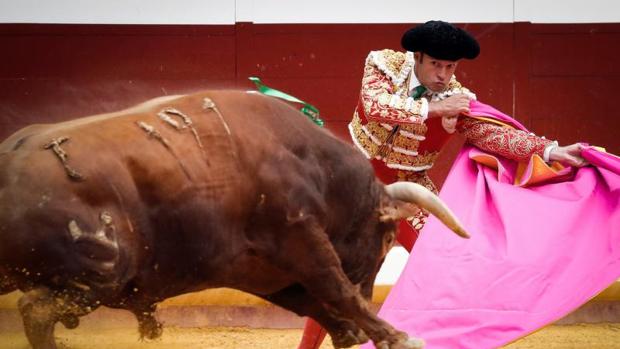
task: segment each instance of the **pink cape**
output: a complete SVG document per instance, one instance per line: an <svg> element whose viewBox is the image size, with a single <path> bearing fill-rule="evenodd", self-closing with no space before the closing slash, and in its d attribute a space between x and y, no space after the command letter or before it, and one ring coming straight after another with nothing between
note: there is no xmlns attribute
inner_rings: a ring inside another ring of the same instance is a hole
<svg viewBox="0 0 620 349"><path fill-rule="evenodd" d="M411 336L423 338L427 343L426 348L497 348L526 335L566 315L606 288L620 276L620 158L589 147L581 154L593 165L576 170L568 168L558 174L561 181L549 181L526 187L515 185L516 165L513 161L492 157L471 146L465 146L461 151L439 195L462 221L472 236L469 240L458 238L433 217L429 221L415 245L406 267L381 308L379 316ZM524 128L505 115L481 103L474 103L471 114L482 115L507 122L518 128ZM471 160L481 154L498 162L498 171Z"/></svg>

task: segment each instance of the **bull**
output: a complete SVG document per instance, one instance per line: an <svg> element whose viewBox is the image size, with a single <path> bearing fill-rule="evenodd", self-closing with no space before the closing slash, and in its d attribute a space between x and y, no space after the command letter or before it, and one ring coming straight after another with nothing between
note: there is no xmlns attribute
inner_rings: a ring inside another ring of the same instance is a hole
<svg viewBox="0 0 620 349"><path fill-rule="evenodd" d="M154 316L157 303L169 297L215 287L228 287L254 294L300 315L312 317L328 330L337 349L372 340L380 348L419 348L423 341L409 337L373 314L367 305L376 273L394 240L397 221L412 214L420 204L462 236L468 235L439 199L418 185L401 183L385 186L377 180L367 160L351 146L311 123L289 105L266 96L236 91L209 91L190 95L161 97L120 112L93 116L55 124L28 126L0 143L0 295L19 289L25 294L17 301L27 337L33 348L55 348L53 333L56 322L73 329L79 325L79 318L101 306L125 309L136 315L141 336L154 339L162 334L162 326Z"/></svg>

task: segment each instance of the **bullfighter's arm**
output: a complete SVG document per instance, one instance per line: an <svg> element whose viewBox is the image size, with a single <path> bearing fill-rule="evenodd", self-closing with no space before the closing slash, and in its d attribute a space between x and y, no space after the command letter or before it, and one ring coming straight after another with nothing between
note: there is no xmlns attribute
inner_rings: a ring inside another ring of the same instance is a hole
<svg viewBox="0 0 620 349"><path fill-rule="evenodd" d="M393 124L422 124L426 119L426 114L428 110L428 102L424 98L415 100L410 97L404 98L396 94L390 79L373 64L367 63L365 67L362 83L361 98L363 105L365 115L368 120Z"/></svg>
<svg viewBox="0 0 620 349"><path fill-rule="evenodd" d="M558 143L523 131L495 124L466 117L461 120L457 123L457 130L466 137L467 142L485 151L510 159L520 161L528 161L532 155L536 154L548 162L549 150Z"/></svg>

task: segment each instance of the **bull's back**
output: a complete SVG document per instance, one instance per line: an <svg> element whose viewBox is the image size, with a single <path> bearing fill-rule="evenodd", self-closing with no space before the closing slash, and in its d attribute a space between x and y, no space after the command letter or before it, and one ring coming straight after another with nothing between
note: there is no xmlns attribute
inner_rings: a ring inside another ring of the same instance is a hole
<svg viewBox="0 0 620 349"><path fill-rule="evenodd" d="M339 158L344 150L348 157L357 155L348 147L343 147L342 142L307 120L303 114L288 105L273 98L251 93L236 91L206 91L192 95L160 97L122 111L86 117L55 124L30 126L18 131L0 144L0 154L18 151L27 152L32 156L47 149L45 157L56 152L53 141L61 141L57 148L65 152L70 159L61 164L66 168L70 161L82 164L84 176L97 171L92 164L103 161L107 154L120 155L125 160L138 161L143 157L143 162L154 161L153 155L162 162L173 157L177 164L177 173L192 178L206 172L225 172L228 177L234 172L239 172L238 163L243 160L245 168L262 155L267 156L278 148L301 153L306 151L336 153L335 158ZM27 159L28 167L40 159ZM227 166L236 170L223 168Z"/></svg>

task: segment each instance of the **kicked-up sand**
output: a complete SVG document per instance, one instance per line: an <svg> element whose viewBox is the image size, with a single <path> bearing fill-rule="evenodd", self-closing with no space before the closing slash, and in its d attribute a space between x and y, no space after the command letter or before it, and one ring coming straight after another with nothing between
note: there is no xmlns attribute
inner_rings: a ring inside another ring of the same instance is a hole
<svg viewBox="0 0 620 349"><path fill-rule="evenodd" d="M244 348L261 349L295 349L302 334L301 329L279 329L229 328L218 327L208 328L188 328L166 327L161 338L153 341L140 341L136 328L110 329L96 331L85 329L66 330L61 326L56 326L56 336L59 349L109 349L113 348L126 349L236 349ZM547 327L505 347L505 349L570 349L574 348L603 349L620 349L620 324L601 323L603 324L579 324ZM28 349L29 345L22 331L0 332L0 349ZM332 349L331 342L328 337L320 349Z"/></svg>

